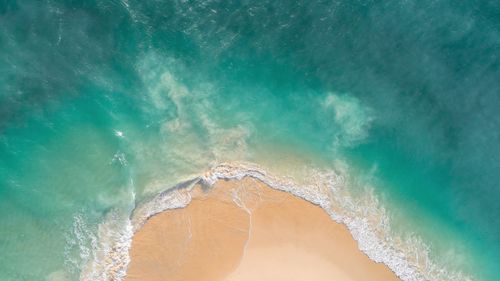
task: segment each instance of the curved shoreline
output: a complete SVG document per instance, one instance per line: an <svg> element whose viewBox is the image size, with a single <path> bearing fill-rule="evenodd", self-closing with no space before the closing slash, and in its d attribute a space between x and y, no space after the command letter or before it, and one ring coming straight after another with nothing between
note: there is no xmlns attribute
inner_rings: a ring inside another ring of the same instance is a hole
<svg viewBox="0 0 500 281"><path fill-rule="evenodd" d="M362 281L366 280L381 281L396 281L400 279L385 265L372 261L358 249L355 241L345 226L334 222L320 207L286 192L271 188L260 181L246 176L241 180L218 181L209 190L203 190L199 184L190 191L192 201L185 207L162 212L150 218L134 236L130 253L131 260L125 281L149 280L154 281L168 280L177 281L202 279L208 281L230 280L234 281L253 280L317 280Z"/></svg>
<svg viewBox="0 0 500 281"><path fill-rule="evenodd" d="M218 180L241 180L246 177L255 179L274 189L284 191L319 206L336 222L345 225L354 239L358 244L358 248L372 260L378 263L383 263L403 281L437 280L470 281L471 279L459 273L447 271L429 258L428 248L420 242L408 241L393 238L391 234L390 223L385 211L373 194L366 194L366 198L354 199L346 188L345 181L343 177L331 171L323 172L312 170L310 175L311 183L297 185L292 178L274 176L255 164L247 163L223 163L207 171L204 175L192 178L162 192L150 200L135 208L130 220L131 229L134 234L142 227L147 220L157 214L170 209L184 208L191 202L192 198L189 191L197 184L210 189ZM109 259L124 259L116 265L116 261L112 267L104 266L104 274L89 274L93 276L107 276L106 280L122 280L126 273L130 256L123 257L123 253L111 253ZM129 251L132 237L125 239L120 247L120 251ZM81 276L80 280L91 280Z"/></svg>

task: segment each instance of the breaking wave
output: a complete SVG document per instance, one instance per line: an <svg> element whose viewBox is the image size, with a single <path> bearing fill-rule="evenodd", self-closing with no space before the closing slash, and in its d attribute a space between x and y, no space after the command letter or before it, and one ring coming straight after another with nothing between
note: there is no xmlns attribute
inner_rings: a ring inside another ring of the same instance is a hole
<svg viewBox="0 0 500 281"><path fill-rule="evenodd" d="M183 208L191 202L190 190L197 184L208 187L212 186L219 180L240 180L247 176L256 179L272 188L290 193L319 206L325 210L334 221L346 225L353 237L358 243L359 249L375 262L384 263L403 281L439 280L444 281L471 281L470 277L466 276L459 272L449 272L444 265L431 260L429 247L418 238L401 239L392 233L388 216L372 191L367 192L359 198L350 194L346 177L333 171L307 169L305 183L298 184L295 178L274 175L256 164L239 162L219 164L199 176L167 189L135 208L128 219L117 219L115 212L108 215L100 225L97 237L93 236L92 249L83 246L82 250L87 262L81 271L80 280L121 281L125 275L130 258L128 254L134 233L140 229L148 219L156 214L170 209ZM76 220L78 229L83 229L78 220ZM118 227L116 221L122 222Z"/></svg>

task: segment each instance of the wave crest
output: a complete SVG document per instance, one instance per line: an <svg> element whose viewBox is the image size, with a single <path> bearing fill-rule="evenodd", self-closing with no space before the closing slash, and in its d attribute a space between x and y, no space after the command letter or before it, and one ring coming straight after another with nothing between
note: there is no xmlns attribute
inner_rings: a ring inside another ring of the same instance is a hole
<svg viewBox="0 0 500 281"><path fill-rule="evenodd" d="M271 174L257 164L236 162L238 163L223 163L212 168L200 176L181 183L162 192L150 200L136 207L127 223L126 231L118 235L106 232L99 232L98 240L107 258L96 257L86 266L91 268L93 280L121 280L125 276L126 268L130 259L128 255L133 235L152 216L165 210L186 207L191 201L190 189L197 184L204 186L212 186L219 180L240 180L246 177L251 177L260 181L272 188L290 193L319 206L325 210L334 221L345 224L358 244L359 249L375 262L384 263L403 281L420 281L431 280L454 281L471 281L470 277L465 276L459 272L448 272L443 265L438 264L429 258L429 247L418 238L401 239L392 233L388 216L371 189L360 198L354 198L348 190L345 177L332 171L321 171L313 169L308 170L306 183L298 185L293 177L282 177ZM116 246L111 247L102 243L103 240ZM91 265L105 263L98 268ZM90 280L85 276L81 276L80 280ZM105 273L99 272L105 269ZM102 225L109 223L105 221Z"/></svg>

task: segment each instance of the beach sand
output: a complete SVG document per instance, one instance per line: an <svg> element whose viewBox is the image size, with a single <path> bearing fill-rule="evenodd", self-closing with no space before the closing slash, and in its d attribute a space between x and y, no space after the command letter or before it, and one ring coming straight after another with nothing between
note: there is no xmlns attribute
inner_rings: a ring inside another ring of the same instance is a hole
<svg viewBox="0 0 500 281"><path fill-rule="evenodd" d="M165 211L150 218L146 223L134 236L130 254L131 260L125 281L207 280L230 280L234 281L253 280L285 281L294 280L361 280L382 281L400 280L385 265L376 263L371 260L357 248L357 244L344 225L335 222L319 207L288 193L275 190L252 178L246 178L240 181L218 181L211 190L203 191L199 186L191 191L193 198L192 202L185 208Z"/></svg>

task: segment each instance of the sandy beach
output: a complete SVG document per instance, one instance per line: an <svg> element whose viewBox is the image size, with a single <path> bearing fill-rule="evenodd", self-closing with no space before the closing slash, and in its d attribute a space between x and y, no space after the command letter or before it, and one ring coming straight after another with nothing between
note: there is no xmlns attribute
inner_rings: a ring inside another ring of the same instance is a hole
<svg viewBox="0 0 500 281"><path fill-rule="evenodd" d="M125 281L208 280L230 280L234 281L253 280L334 280L338 281L357 280L385 281L400 280L385 265L376 263L371 260L357 248L357 244L345 226L335 222L319 207L285 192L274 190L254 179L246 178L240 181L219 181L209 190L204 191L198 186L191 191L193 198L192 202L185 208L165 211L152 217L134 236L130 255L131 259Z"/></svg>

